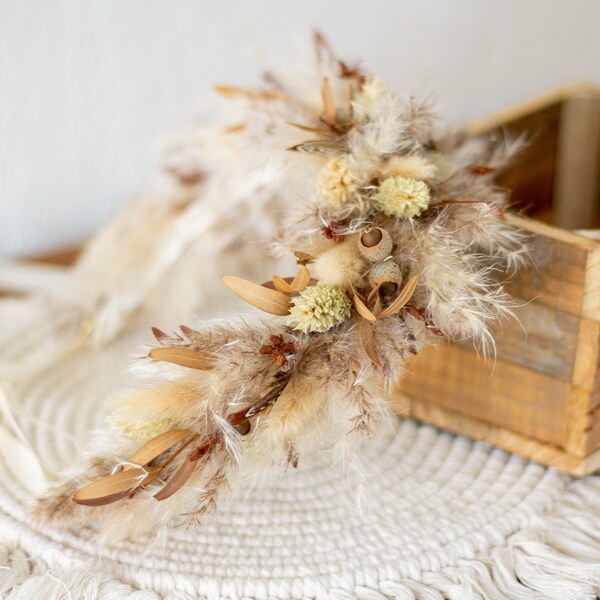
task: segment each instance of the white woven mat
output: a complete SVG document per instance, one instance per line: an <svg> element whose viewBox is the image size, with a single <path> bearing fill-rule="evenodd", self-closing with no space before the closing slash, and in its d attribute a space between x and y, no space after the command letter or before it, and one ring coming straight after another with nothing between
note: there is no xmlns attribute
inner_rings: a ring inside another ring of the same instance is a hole
<svg viewBox="0 0 600 600"><path fill-rule="evenodd" d="M278 484L225 508L198 530L172 529L162 544L151 545L143 536L124 543L99 545L92 529L68 532L49 528L37 532L30 526L27 511L28 495L3 466L0 481L0 596L9 600L144 599L334 599L341 600L426 599L595 599L600 581L600 477L577 480L487 446L407 420L398 420L396 430L384 432L364 454L363 494L346 474L317 460L285 474ZM84 353L14 392L21 426L37 452L55 469L70 464L90 430L103 422L103 395L126 381L122 372L133 343L129 340L101 354Z"/></svg>

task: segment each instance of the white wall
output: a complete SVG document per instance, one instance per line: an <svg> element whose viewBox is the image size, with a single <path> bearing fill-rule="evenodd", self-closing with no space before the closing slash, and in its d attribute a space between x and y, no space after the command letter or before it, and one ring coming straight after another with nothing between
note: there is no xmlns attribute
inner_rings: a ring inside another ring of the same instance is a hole
<svg viewBox="0 0 600 600"><path fill-rule="evenodd" d="M80 241L101 225L134 191L149 170L161 140L184 123L216 83L253 84L264 64L281 64L294 57L295 48L316 26L324 31L343 56L364 59L364 64L404 90L419 93L437 92L444 116L462 122L571 79L600 80L600 0L25 0L0 0L0 255L16 255L35 252Z"/></svg>

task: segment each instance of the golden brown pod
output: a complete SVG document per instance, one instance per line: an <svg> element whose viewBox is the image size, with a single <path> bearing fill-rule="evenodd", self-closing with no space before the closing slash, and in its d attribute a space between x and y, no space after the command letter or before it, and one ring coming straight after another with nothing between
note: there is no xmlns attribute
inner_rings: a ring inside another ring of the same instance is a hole
<svg viewBox="0 0 600 600"><path fill-rule="evenodd" d="M368 278L369 284L373 287L380 285L380 292L382 296L392 296L398 289L402 281L402 275L399 266L393 260L389 260L373 265L368 274Z"/></svg>

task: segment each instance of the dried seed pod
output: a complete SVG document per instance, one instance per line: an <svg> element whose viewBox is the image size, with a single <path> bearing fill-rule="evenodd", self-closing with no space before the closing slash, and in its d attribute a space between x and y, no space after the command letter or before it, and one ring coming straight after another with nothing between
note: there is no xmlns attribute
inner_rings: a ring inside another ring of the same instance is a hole
<svg viewBox="0 0 600 600"><path fill-rule="evenodd" d="M243 436L247 435L250 431L251 427L251 424L249 420L245 419L238 424L233 426L236 431L242 436Z"/></svg>
<svg viewBox="0 0 600 600"><path fill-rule="evenodd" d="M397 291L402 281L402 275L399 266L392 260L378 263L371 268L368 274L368 280L370 285L374 287L381 284L380 290L381 296L391 296Z"/></svg>
<svg viewBox="0 0 600 600"><path fill-rule="evenodd" d="M358 243L359 252L364 258L371 262L376 262L381 261L390 255L393 245L391 237L385 229L378 227L366 230L359 236Z"/></svg>

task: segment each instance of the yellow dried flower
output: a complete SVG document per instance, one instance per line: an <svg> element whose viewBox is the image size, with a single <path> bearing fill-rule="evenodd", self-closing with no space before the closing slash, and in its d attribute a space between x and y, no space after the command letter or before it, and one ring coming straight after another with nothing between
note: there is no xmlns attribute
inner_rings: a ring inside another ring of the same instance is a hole
<svg viewBox="0 0 600 600"><path fill-rule="evenodd" d="M358 180L351 170L347 160L343 157L330 160L320 171L317 182L319 196L337 205L345 203L355 195L358 188Z"/></svg>
<svg viewBox="0 0 600 600"><path fill-rule="evenodd" d="M298 296L292 299L293 304L288 321L288 325L304 333L313 332L325 332L342 323L350 317L352 304L347 295L341 289L321 283L308 287Z"/></svg>
<svg viewBox="0 0 600 600"><path fill-rule="evenodd" d="M422 181L411 178L398 176L385 179L377 189L376 200L382 212L389 216L393 216L403 218L409 218L418 216L429 206L430 200L430 191L428 186Z"/></svg>

